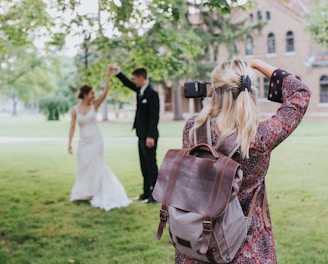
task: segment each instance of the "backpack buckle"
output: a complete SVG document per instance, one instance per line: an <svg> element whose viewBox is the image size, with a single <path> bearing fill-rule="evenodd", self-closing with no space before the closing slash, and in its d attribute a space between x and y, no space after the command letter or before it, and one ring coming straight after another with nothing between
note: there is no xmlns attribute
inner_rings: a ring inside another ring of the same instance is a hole
<svg viewBox="0 0 328 264"><path fill-rule="evenodd" d="M206 233L211 233L213 230L212 225L212 221L210 221L204 220L203 223L203 232Z"/></svg>
<svg viewBox="0 0 328 264"><path fill-rule="evenodd" d="M168 212L166 210L162 209L160 209L160 217L161 221L165 221L166 223L168 216Z"/></svg>

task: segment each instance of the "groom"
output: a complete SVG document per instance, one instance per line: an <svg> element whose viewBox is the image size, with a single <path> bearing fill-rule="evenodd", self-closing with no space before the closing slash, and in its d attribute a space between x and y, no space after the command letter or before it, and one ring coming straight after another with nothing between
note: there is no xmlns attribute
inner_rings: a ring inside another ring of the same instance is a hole
<svg viewBox="0 0 328 264"><path fill-rule="evenodd" d="M140 165L144 181L143 188L143 192L139 197L140 200L146 200L148 204L155 202L152 196L152 192L156 182L158 173L158 169L156 157L157 143L159 135L158 131L159 113L159 101L158 92L154 90L151 84L149 83L146 69L142 67L136 68L132 73L133 81L129 80L120 70L120 68L114 65L110 65L111 70L116 73L116 77L127 87L136 92L136 111L133 125L133 129L136 129L136 134L138 138L138 146Z"/></svg>

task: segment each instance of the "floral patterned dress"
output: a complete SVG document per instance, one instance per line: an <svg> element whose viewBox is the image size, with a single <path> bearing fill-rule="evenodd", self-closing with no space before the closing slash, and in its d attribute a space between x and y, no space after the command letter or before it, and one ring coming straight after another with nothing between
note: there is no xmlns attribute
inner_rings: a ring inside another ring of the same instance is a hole
<svg viewBox="0 0 328 264"><path fill-rule="evenodd" d="M285 71L278 69L271 76L269 95L268 99L274 101L282 103L276 114L269 119L260 123L255 138L251 144L249 153L251 158L242 160L238 152L232 157L242 165L244 176L242 185L238 196L245 215L248 213L253 196L258 187L261 186L256 200L256 204L253 213L252 223L245 242L231 263L238 264L272 264L277 263L274 241L268 204L265 204L266 214L263 214L263 200L265 193L265 187L264 182L269 166L271 151L276 147L290 135L300 123L307 109L310 98L310 90L299 80ZM193 127L195 116L187 120L183 133L183 147L189 147L189 131ZM200 264L204 262L191 259L176 250L175 263L180 264ZM213 147L218 139L213 129L212 133ZM270 226L266 227L264 216L267 216Z"/></svg>

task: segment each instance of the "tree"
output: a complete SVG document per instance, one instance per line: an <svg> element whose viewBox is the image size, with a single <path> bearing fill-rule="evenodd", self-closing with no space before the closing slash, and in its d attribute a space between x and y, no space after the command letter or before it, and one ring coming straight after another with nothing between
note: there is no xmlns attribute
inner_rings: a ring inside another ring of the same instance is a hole
<svg viewBox="0 0 328 264"><path fill-rule="evenodd" d="M52 23L52 19L46 11L47 5L41 0L24 0L18 1L10 0L0 1L0 58L2 62L0 66L0 77L1 93L12 98L13 104L13 115L17 115L16 106L18 98L24 102L36 101L38 94L55 88L54 87L47 69L51 68L54 69L51 59L47 55L41 54L35 45L34 41L40 37Z"/></svg>
<svg viewBox="0 0 328 264"><path fill-rule="evenodd" d="M49 45L56 45L59 49L64 45L66 36L72 34L88 36L88 42L84 41L84 50L83 63L80 63L80 67L85 67L79 69L78 79L82 82L92 83L94 87L101 87L104 70L109 61L122 65L124 71L131 71L134 67L142 65L148 68L153 82L162 83L169 78L175 83L174 87L180 87L181 77L195 72L194 61L200 52L201 42L186 20L189 5L191 1L179 0L149 0L145 1L137 0L108 1L102 0L97 1L98 11L94 14L84 14L78 12L79 1L54 0L44 1L20 0L22 1L7 0L6 11L0 22L4 22L0 29L8 38L2 38L0 42L4 50L6 39L10 39L11 46L32 43L32 39L41 35L37 32L45 32L50 38ZM232 6L238 2L237 0L229 1L217 0L215 1L197 1L201 6L225 14L231 12ZM125 90L118 89L119 85L115 84L111 90L119 98L120 94L124 94ZM51 16L44 12L48 7L57 12L57 16ZM111 35L106 29L111 28ZM181 107L175 107L179 112ZM177 96L182 95L178 91ZM28 14L22 17L21 14Z"/></svg>
<svg viewBox="0 0 328 264"><path fill-rule="evenodd" d="M326 1L322 1L322 6L318 5L314 10L306 14L305 17L307 22L306 29L312 33L314 40L314 41L327 47L328 47L328 21L327 17L328 11L328 2Z"/></svg>
<svg viewBox="0 0 328 264"><path fill-rule="evenodd" d="M33 43L34 38L38 36L41 28L45 28L51 23L51 19L46 10L46 4L41 0L23 0L19 1L11 0L2 0L0 4L0 56L8 51L6 47L17 47L29 45Z"/></svg>
<svg viewBox="0 0 328 264"><path fill-rule="evenodd" d="M16 108L17 100L19 99L26 103L37 99L37 94L42 92L49 91L54 88L50 80L47 68L52 64L47 64L47 62L37 51L34 46L28 45L29 46L15 47L5 46L7 53L2 55L2 63L0 68L1 84L2 88L1 93L12 98L13 104L13 115L17 114Z"/></svg>
<svg viewBox="0 0 328 264"><path fill-rule="evenodd" d="M208 78L209 70L213 69L218 60L219 50L222 45L226 46L230 59L238 54L236 43L237 42L244 39L246 35L251 34L256 29L260 31L265 24L265 22L258 22L248 26L244 25L246 21L232 22L230 14L232 12L238 11L238 9L245 9L254 4L249 0L248 6L244 5L230 6L226 8L218 8L217 2L226 3L226 1L213 1L210 9L208 6L200 4L194 4L192 5L198 16L198 20L196 25L191 19L188 20L190 25L194 27L196 33L202 41L201 45L202 47L202 51L197 58L197 60L203 62L196 65L195 71L199 74L195 77L202 79ZM232 1L235 3L239 1Z"/></svg>
<svg viewBox="0 0 328 264"><path fill-rule="evenodd" d="M39 100L39 111L43 113L47 116L47 120L51 121L53 120L57 121L60 117L60 115L67 113L70 108L70 103L68 98L63 96L58 95L54 96L53 95L49 96L49 95L44 97Z"/></svg>
<svg viewBox="0 0 328 264"><path fill-rule="evenodd" d="M87 28L91 37L88 44L88 50L93 57L88 62L88 68L83 70L80 66L81 73L83 71L82 82L93 83L93 86L98 87L101 83L105 67L110 62L117 63L122 66L123 70L130 72L137 66L142 65L148 69L153 82L162 82L169 77L179 76L188 71L189 67L187 59L195 56L198 52L198 41L191 29L187 30L180 27L180 23L186 18L182 15L187 12L187 8L186 1L182 0L176 1L163 1L159 0L145 1L126 0L117 5L115 1L104 1L98 0L98 14L86 15L76 13L69 21L62 24L61 28L66 31L70 32L77 27L77 32L82 32ZM126 89L118 89L121 85L114 82L110 93L123 93ZM59 5L63 5L61 10L76 9L76 5L65 5L65 1L58 1ZM109 27L111 23L115 34L111 36L103 30ZM102 13L107 14L107 18L102 19ZM64 36L60 31L57 36ZM64 40L58 40L59 44Z"/></svg>

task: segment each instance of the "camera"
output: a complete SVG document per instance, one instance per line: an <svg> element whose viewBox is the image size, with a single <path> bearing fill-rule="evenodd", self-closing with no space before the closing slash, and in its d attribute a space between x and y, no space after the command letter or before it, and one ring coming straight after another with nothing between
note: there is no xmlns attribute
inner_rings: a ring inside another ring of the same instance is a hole
<svg viewBox="0 0 328 264"><path fill-rule="evenodd" d="M211 82L207 81L196 81L192 82L185 82L184 85L184 94L185 98L193 98L206 97L207 95L207 90L210 88Z"/></svg>

